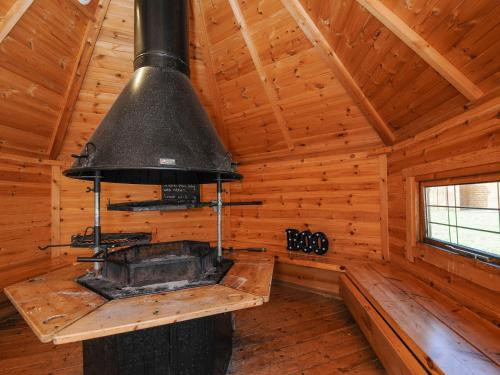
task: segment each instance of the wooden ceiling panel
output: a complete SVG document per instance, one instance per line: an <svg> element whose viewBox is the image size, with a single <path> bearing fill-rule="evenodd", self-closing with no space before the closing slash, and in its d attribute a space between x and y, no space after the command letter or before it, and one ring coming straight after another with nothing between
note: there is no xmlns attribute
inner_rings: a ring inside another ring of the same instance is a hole
<svg viewBox="0 0 500 375"><path fill-rule="evenodd" d="M206 25L209 39L211 45L215 45L220 42L236 34L239 34L239 30L235 22L231 8L226 0L212 0L208 1L204 0L205 19L207 20Z"/></svg>
<svg viewBox="0 0 500 375"><path fill-rule="evenodd" d="M277 125L273 112L269 105L265 105L254 110L246 111L238 115L225 118L225 123L227 127L231 146L231 150L236 160L250 154L261 154L278 150L286 150L287 146Z"/></svg>
<svg viewBox="0 0 500 375"><path fill-rule="evenodd" d="M312 152L346 152L381 146L380 140L370 124L388 124L397 140L408 138L462 111L471 97L458 81L463 80L473 89L472 98L500 87L500 25L500 3L495 0L464 1L460 0L343 0L339 1L291 0L191 0L190 27L191 78L203 104L232 153L240 159ZM71 81L82 74L75 66L83 47L82 41L88 27L88 18L96 9L98 0L93 0L89 7L80 6L76 0L36 0L0 45L0 149L23 154L47 155L52 147L55 131L67 102ZM133 70L133 0L112 0L101 30L76 103L62 154L76 153L98 124L126 83ZM402 21L399 25L431 51L422 52L398 31L396 24ZM437 66L440 62L456 70L458 78L454 81ZM0 6L0 18L7 13L15 0L2 0ZM373 7L388 10L389 16L376 12ZM435 61L430 61L427 54L434 54ZM302 2L306 12L299 9Z"/></svg>
<svg viewBox="0 0 500 375"><path fill-rule="evenodd" d="M249 153L264 153L286 147L275 117L271 108L264 88L260 80L253 61L241 32L237 28L231 8L227 2L211 2L203 1L207 22L208 38L211 42L210 50L219 98L220 112L229 137L230 150L236 158ZM227 37L221 40L219 36L222 30L231 30ZM267 5L263 4L264 9L268 9ZM218 24L223 19L223 25ZM230 17L229 21L224 17Z"/></svg>
<svg viewBox="0 0 500 375"><path fill-rule="evenodd" d="M418 0L410 2L403 2L396 0L381 0L385 5L426 40L457 68L458 68L485 92L492 90L500 85L500 80L498 73L500 66L498 35L500 35L500 3L495 0L464 1L460 0L436 0L431 2L423 0Z"/></svg>
<svg viewBox="0 0 500 375"><path fill-rule="evenodd" d="M37 0L27 10L22 17L13 27L0 45L0 106L0 142L3 150L19 153L45 155L47 150L60 113L63 107L65 94L81 43L88 19L72 2L60 0ZM7 4L2 2L1 13Z"/></svg>
<svg viewBox="0 0 500 375"><path fill-rule="evenodd" d="M266 74L274 87L280 100L324 88L331 85L338 85L335 77L331 71L318 56L317 52L312 48L276 61L265 67Z"/></svg>
<svg viewBox="0 0 500 375"><path fill-rule="evenodd" d="M363 138L372 140L373 147L381 145L380 141L373 130L350 97L294 19L284 7L280 8L276 6L273 13L262 13L262 17L253 25L249 24L257 48L262 60L267 78L276 92L277 102L286 124L287 130L295 146L302 148L306 143L309 148L312 144L325 142L324 136L335 138L335 151L340 150L337 139L344 138L343 144L355 144ZM247 4L245 15L258 8L261 2L254 2L252 7Z"/></svg>
<svg viewBox="0 0 500 375"><path fill-rule="evenodd" d="M224 116L228 116L251 110L268 104L268 99L256 71L254 71L239 77L233 80L219 84L219 86L221 97L221 105L223 110Z"/></svg>
<svg viewBox="0 0 500 375"><path fill-rule="evenodd" d="M2 21L5 16L14 4L17 1L15 0L2 0L0 3L0 22Z"/></svg>
<svg viewBox="0 0 500 375"><path fill-rule="evenodd" d="M404 129L408 124L418 121L419 118L435 111L439 111L442 101L461 97L460 105L464 105L467 101L460 93L385 26L355 0L350 0L320 5L312 0L302 0L305 6L344 63L358 85L386 122L399 134L410 136L416 134L409 129ZM436 123L425 122L430 127Z"/></svg>
<svg viewBox="0 0 500 375"><path fill-rule="evenodd" d="M346 137L348 130L359 129L366 129L368 134L372 132L364 117L359 110L345 94L344 92L339 93L332 88L326 88L314 93L305 93L289 99L283 100L280 104L283 110L293 139L303 140L308 137L320 136L331 133L343 133Z"/></svg>
<svg viewBox="0 0 500 375"><path fill-rule="evenodd" d="M214 71L217 82L230 81L235 79L240 76L247 74L256 70L255 69L252 60L241 34L239 32L226 39L212 46L210 52L211 52L214 65Z"/></svg>
<svg viewBox="0 0 500 375"><path fill-rule="evenodd" d="M244 14L246 20L249 25L254 25L261 21L266 21L269 16L274 14L282 9L282 5L279 1L271 0L261 0L257 1L253 0L240 0L239 3L242 10Z"/></svg>
<svg viewBox="0 0 500 375"><path fill-rule="evenodd" d="M65 64L55 63L35 52L29 48L29 46L23 44L14 39L7 37L0 46L0 66L20 76L57 93L63 96L66 88L65 83L66 83L65 76L70 73L65 69Z"/></svg>
<svg viewBox="0 0 500 375"><path fill-rule="evenodd" d="M265 19L253 24L249 21L246 13L244 9L242 10L250 30L250 35L258 51L263 66L267 65L311 48L312 46L297 24L290 15L286 9L282 8L276 12L267 14ZM254 6L258 6L258 2L254 2Z"/></svg>
<svg viewBox="0 0 500 375"><path fill-rule="evenodd" d="M219 71L217 78L225 120L230 136L233 154L244 157L253 154L283 151L285 146L284 130L293 143L297 142L298 149L310 148L313 143L325 144L325 135L330 136L329 142L337 150L346 150L346 145L357 144L380 146L381 142L369 124L322 59L287 10L277 1L247 1L236 2L236 10L244 23L242 31L216 44L212 50ZM250 45L242 38L247 29ZM260 74L249 67L259 64ZM286 129L279 129L278 121L283 121ZM254 49L255 58L250 57L249 49ZM212 17L218 20L218 14L212 10ZM279 111L281 119L277 117L275 110ZM276 114L274 121L270 109ZM224 12L220 3L218 10ZM282 132L281 138L278 129Z"/></svg>
<svg viewBox="0 0 500 375"><path fill-rule="evenodd" d="M29 106L33 110L53 116L57 114L60 109L60 103L61 97L56 93L32 82L5 69L0 66L0 100L4 100L10 104L12 104L11 108L16 108L16 104L20 109L24 105ZM43 129L35 128L34 131L41 131L50 133L50 129ZM29 130L30 124L25 124ZM2 105L2 109L8 105Z"/></svg>
<svg viewBox="0 0 500 375"><path fill-rule="evenodd" d="M207 31L219 99L222 119L227 130L231 152L238 158L242 155L250 153L263 153L286 147L275 117L269 103L266 92L260 80L248 48L242 34L236 24L232 9L227 1L202 1L205 14ZM260 9L271 9L277 3L263 1ZM243 7L251 14L252 3L242 3ZM252 16L252 20L258 19L260 16L257 10Z"/></svg>

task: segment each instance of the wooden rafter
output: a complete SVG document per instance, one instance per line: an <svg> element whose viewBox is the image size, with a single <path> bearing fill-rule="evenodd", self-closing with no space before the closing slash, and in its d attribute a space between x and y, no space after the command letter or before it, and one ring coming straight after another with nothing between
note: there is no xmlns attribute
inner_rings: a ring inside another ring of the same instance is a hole
<svg viewBox="0 0 500 375"><path fill-rule="evenodd" d="M390 128L370 102L359 87L331 46L302 5L299 0L281 0L284 6L295 20L306 36L325 62L333 72L344 88L358 106L383 141L387 145L392 145L395 141L394 131Z"/></svg>
<svg viewBox="0 0 500 375"><path fill-rule="evenodd" d="M58 118L57 124L52 136L48 151L48 154L51 159L56 159L58 156L62 147L65 135L71 119L74 107L76 103L85 75L89 63L103 22L111 0L101 0L97 8L95 20L89 19L85 33L71 76L65 95L64 106Z"/></svg>
<svg viewBox="0 0 500 375"><path fill-rule="evenodd" d="M212 105L214 112L216 124L219 125L222 131L221 137L227 149L230 149L230 145L228 132L220 106L221 101L219 89L215 77L215 73L213 61L210 51L210 44L203 5L203 0L195 0L198 10L199 19L201 23L201 30L200 37L203 49L203 56L207 71L207 83Z"/></svg>
<svg viewBox="0 0 500 375"><path fill-rule="evenodd" d="M5 16L0 21L0 43L1 43L20 19L32 4L34 0L16 0Z"/></svg>
<svg viewBox="0 0 500 375"><path fill-rule="evenodd" d="M248 27L238 2L238 0L228 0L236 20L236 22L241 32L247 47L266 94L279 127L289 149L292 150L294 147L293 142L290 136L287 125L278 103L279 98L274 88L268 78L263 66L257 49L250 34Z"/></svg>
<svg viewBox="0 0 500 375"><path fill-rule="evenodd" d="M357 0L358 3L368 10L368 12L376 18L391 31L402 41L463 95L470 100L478 100L483 94L482 90L478 87L423 38L388 8L380 0Z"/></svg>

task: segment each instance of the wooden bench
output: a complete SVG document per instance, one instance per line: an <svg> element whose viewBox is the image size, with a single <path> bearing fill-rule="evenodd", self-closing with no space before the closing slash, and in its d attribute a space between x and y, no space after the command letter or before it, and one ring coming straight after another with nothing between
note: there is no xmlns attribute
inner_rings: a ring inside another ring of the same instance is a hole
<svg viewBox="0 0 500 375"><path fill-rule="evenodd" d="M389 265L372 264L349 267L340 282L340 292L355 319L389 374L491 374L500 374L500 328L476 314L412 276Z"/></svg>

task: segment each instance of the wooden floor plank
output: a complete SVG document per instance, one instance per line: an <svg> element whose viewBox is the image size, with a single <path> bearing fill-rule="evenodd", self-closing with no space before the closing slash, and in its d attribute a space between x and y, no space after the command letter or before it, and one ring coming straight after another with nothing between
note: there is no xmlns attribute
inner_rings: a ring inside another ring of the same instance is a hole
<svg viewBox="0 0 500 375"><path fill-rule="evenodd" d="M229 374L239 375L254 374L345 374L366 363L375 363L373 369L365 368L367 374L385 374L384 369L380 370L378 361L361 332L355 325L344 304L340 301L280 285L273 284L270 303L252 311L261 313L258 321L265 329L258 328L251 317L250 311L240 311L236 313L237 321L234 352ZM247 323L255 326L255 332L250 335ZM275 300L274 295L280 296Z"/></svg>

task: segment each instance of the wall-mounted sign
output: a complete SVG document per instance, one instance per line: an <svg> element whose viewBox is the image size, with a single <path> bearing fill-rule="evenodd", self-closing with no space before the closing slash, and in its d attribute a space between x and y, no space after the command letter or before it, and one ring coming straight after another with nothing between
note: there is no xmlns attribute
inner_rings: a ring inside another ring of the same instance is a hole
<svg viewBox="0 0 500 375"><path fill-rule="evenodd" d="M287 249L291 251L299 251L301 250L306 253L311 253L313 252L317 255L324 255L328 251L329 245L328 239L326 235L322 232L318 232L312 233L311 231L307 230L301 232L296 229L289 228L285 230L287 237Z"/></svg>
<svg viewBox="0 0 500 375"><path fill-rule="evenodd" d="M196 184L188 184L184 185L174 184L167 185L162 185L162 202L173 205L198 205L200 202L200 186Z"/></svg>

